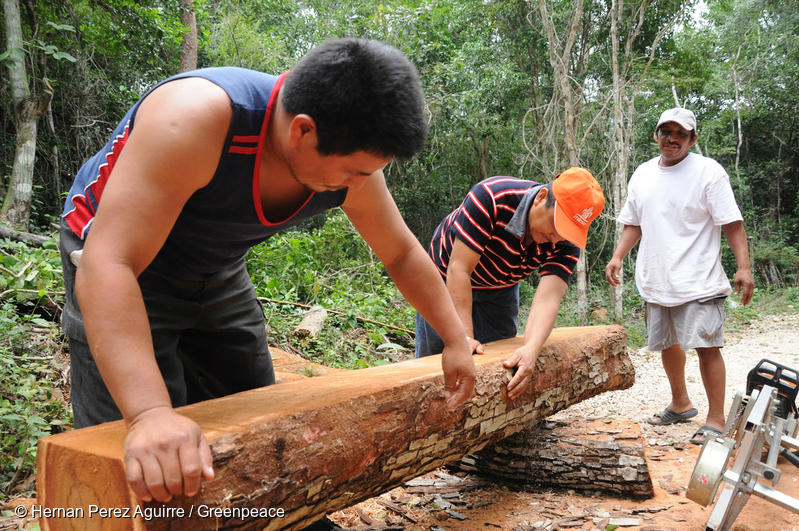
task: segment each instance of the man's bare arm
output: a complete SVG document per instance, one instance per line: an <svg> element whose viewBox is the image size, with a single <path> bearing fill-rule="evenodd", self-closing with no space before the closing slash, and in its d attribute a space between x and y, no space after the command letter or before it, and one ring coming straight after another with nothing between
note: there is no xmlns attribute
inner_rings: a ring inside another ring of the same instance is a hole
<svg viewBox="0 0 799 531"><path fill-rule="evenodd" d="M533 299L525 328L524 342L504 364L507 368L516 367L516 371L508 386L508 397L514 399L521 395L530 384L534 375L535 364L541 347L549 336L554 326L562 299L567 290L567 283L557 276L553 274L541 277Z"/></svg>
<svg viewBox="0 0 799 531"><path fill-rule="evenodd" d="M434 264L404 222L386 186L381 170L372 175L358 189L350 189L342 208L364 239L384 264L389 274L405 297L440 335L445 344L442 360L448 407L454 408L466 401L471 395L474 387L475 369L462 324L457 314L444 284Z"/></svg>
<svg viewBox="0 0 799 531"><path fill-rule="evenodd" d="M746 232L742 221L737 221L723 226L725 236L736 258L737 268L733 281L734 289L736 294L740 294L742 304L747 305L751 300L754 288L754 284L753 275L751 269Z"/></svg>
<svg viewBox="0 0 799 531"><path fill-rule="evenodd" d="M641 238L642 233L640 226L630 225L625 225L621 235L619 243L616 248L611 259L607 265L605 273L606 279L611 285L616 286L620 283L620 278L619 274L621 270L623 259L638 242Z"/></svg>
<svg viewBox="0 0 799 531"><path fill-rule="evenodd" d="M231 117L229 100L222 89L203 79L189 78L168 83L158 88L145 99L137 113L135 125L105 187L100 205L88 236L76 277L76 293L83 316L90 347L106 385L129 426L125 449L126 474L135 493L146 500L154 498L163 502L180 493L194 494L199 488L201 476L212 477L209 449L196 423L173 412L169 395L155 359L149 325L137 277L147 267L161 247L185 203L192 193L209 182L218 162Z"/></svg>
<svg viewBox="0 0 799 531"><path fill-rule="evenodd" d="M471 275L480 259L480 255L469 247L461 239L455 237L447 271L446 286L455 308L469 338L470 349L478 354L482 354L484 350L482 344L474 336L472 317L473 300L472 296Z"/></svg>

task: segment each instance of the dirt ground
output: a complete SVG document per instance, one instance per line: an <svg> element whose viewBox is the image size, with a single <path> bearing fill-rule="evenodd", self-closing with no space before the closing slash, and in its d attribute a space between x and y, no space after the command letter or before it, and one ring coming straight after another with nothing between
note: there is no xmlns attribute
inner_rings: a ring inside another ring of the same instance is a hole
<svg viewBox="0 0 799 531"><path fill-rule="evenodd" d="M663 427L650 426L643 420L668 404L670 393L658 354L643 349L631 354L636 370L636 384L628 390L611 392L576 405L551 418L567 422L579 418L613 418L622 425L636 423L640 428L647 463L654 487L655 497L641 501L585 495L571 491L547 491L524 492L494 483L473 486L479 478L447 470L439 470L401 487L329 516L339 525L347 529L464 530L516 530L605 529L613 525L626 529L667 530L703 530L714 506L703 507L685 497L685 487L689 482L700 448L687 440L703 424L707 406L695 353L690 352L686 371L690 395L700 414L689 422ZM799 370L799 315L760 319L739 332L728 334L724 351L727 368L727 412L736 391L745 391L747 373L762 359L766 358ZM731 528L735 530L799 530L799 515L752 495ZM774 488L799 500L799 469L781 458L778 463L782 477ZM440 485L438 494L433 486L422 490L413 483L433 483Z"/></svg>
<svg viewBox="0 0 799 531"><path fill-rule="evenodd" d="M630 354L636 369L636 384L628 390L611 392L582 402L550 418L568 423L577 419L614 419L617 424L639 430L655 494L653 498L641 501L582 494L571 491L542 490L525 492L452 470L437 470L384 494L330 515L331 519L343 528L363 530L492 530L613 529L614 525L626 529L665 530L703 530L714 506L703 507L687 499L684 492L700 449L687 441L703 423L707 407L695 353L690 352L686 371L690 395L700 414L689 422L663 427L650 426L643 420L668 404L670 393L658 354L643 349ZM799 319L798 315L763 318L737 332L728 334L724 355L727 366L727 411L735 392L745 388L747 372L764 357L799 370ZM799 531L799 515L752 496L735 522L734 530L772 530ZM799 500L799 469L781 459L778 464L783 473L776 489ZM20 497L6 506L0 519L0 530L29 528L35 522L13 519L13 505L35 503L33 499Z"/></svg>

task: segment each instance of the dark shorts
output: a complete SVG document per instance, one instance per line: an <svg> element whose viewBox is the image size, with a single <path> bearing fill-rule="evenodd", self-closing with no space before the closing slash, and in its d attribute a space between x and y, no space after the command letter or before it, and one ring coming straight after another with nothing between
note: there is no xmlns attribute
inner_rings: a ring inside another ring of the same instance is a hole
<svg viewBox="0 0 799 531"><path fill-rule="evenodd" d="M519 297L519 284L511 287L495 290L472 290L472 320L475 339L482 343L516 337L518 325ZM417 358L441 353L444 347L443 341L433 328L417 313L416 322L415 354Z"/></svg>
<svg viewBox="0 0 799 531"><path fill-rule="evenodd" d="M271 357L268 349L263 312L243 261L205 281L189 281L173 278L147 270L140 275L139 281L151 329L156 358L174 407L273 384L275 380ZM83 242L62 225L60 244L65 283L66 300L61 322L69 341L71 364L71 400L76 428L122 418L104 383L88 347L81 315L74 294L75 267L69 260L69 252L82 248Z"/></svg>

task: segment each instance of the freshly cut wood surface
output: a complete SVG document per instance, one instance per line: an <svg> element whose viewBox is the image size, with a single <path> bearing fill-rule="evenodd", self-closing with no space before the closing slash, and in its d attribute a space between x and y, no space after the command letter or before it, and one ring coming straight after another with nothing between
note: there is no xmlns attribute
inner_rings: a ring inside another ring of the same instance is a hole
<svg viewBox="0 0 799 531"><path fill-rule="evenodd" d="M122 453L126 427L121 421L55 435L40 441L37 462L38 501L48 513L41 519L42 529L295 529L304 527L325 514L356 503L533 425L537 420L603 391L627 388L634 383L634 369L626 351L626 333L621 326L555 328L538 358L536 379L519 400L508 401L505 387L510 373L501 364L521 343L520 337L486 345L486 354L475 357L477 376L475 395L462 407L449 412L444 405L440 355L356 371L337 371L318 377L295 380L181 408L179 412L197 421L212 446L216 476L193 498L180 497L166 504L141 502L133 496L124 479ZM129 518L99 517L96 511L89 517L93 505L102 510L129 509ZM274 514L238 519L244 513L271 510ZM282 510L282 517L273 517L276 510ZM67 510L72 510L71 518L64 517Z"/></svg>
<svg viewBox="0 0 799 531"><path fill-rule="evenodd" d="M272 347L269 348L273 363L277 383L303 379L305 378L322 376L342 371L346 371L346 369L333 368L312 362L302 356Z"/></svg>

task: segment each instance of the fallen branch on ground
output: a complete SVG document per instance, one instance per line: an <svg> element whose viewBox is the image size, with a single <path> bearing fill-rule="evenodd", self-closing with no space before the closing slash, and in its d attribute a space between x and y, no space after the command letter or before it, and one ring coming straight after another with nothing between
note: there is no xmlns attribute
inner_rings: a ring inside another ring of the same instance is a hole
<svg viewBox="0 0 799 531"><path fill-rule="evenodd" d="M395 330L404 332L413 336L416 332L406 329L393 325L381 322L367 318L358 316L353 317L359 321L364 322L384 327ZM307 304L263 297L258 297L258 301L290 305L310 309L314 307ZM349 316L351 313L339 310L323 308L328 312L340 315Z"/></svg>

